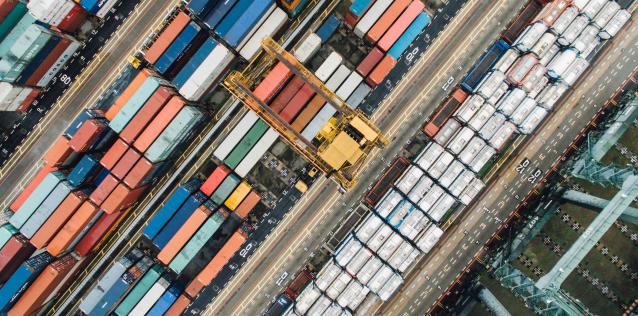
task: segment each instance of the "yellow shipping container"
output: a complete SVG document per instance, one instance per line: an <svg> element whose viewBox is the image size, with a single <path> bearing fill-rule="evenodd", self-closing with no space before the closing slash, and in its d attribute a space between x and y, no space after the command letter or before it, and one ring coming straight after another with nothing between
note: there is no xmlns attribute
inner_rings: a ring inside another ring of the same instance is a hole
<svg viewBox="0 0 638 316"><path fill-rule="evenodd" d="M249 193L252 187L246 181L242 181L224 203L225 206L233 212L237 207Z"/></svg>

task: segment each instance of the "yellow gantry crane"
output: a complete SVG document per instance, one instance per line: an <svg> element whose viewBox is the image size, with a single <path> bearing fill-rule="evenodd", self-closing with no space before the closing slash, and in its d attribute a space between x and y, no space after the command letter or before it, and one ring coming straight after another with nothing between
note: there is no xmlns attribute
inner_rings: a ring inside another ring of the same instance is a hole
<svg viewBox="0 0 638 316"><path fill-rule="evenodd" d="M345 189L351 188L356 182L357 173L367 156L373 148L387 145L388 141L377 128L358 110L353 110L310 71L292 55L271 38L265 38L262 43L265 52L281 62L296 75L303 79L315 92L334 107L340 113L336 118L332 118L321 130L317 138L319 143L318 147L295 130L266 104L256 97L250 89L251 84L241 72L234 71L224 80L224 85L231 93L245 104L270 126L276 130L292 147L316 168L327 176L331 177Z"/></svg>

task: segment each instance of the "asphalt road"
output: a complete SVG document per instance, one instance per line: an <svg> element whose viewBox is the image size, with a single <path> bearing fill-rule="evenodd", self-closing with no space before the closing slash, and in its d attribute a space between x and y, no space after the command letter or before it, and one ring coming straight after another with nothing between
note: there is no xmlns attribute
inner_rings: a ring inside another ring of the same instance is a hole
<svg viewBox="0 0 638 316"><path fill-rule="evenodd" d="M308 256L322 244L325 236L354 209L367 189L368 184L372 183L389 162L402 150L405 142L393 141L389 147L381 151L377 150L372 153L356 187L344 195L338 194L336 186L328 179L319 179L258 249L252 255L230 282L225 285L218 296L203 314L209 315L244 314L250 315L261 313L308 260ZM422 59L412 59L411 69L376 112L373 119L389 138L403 140L410 139L415 132L415 126L421 126L425 120L446 96L454 85L449 83L450 78L460 78L474 63L508 21L514 17L521 5L520 1L512 0L500 2L469 1L459 14L424 53ZM462 36L468 40L462 41L454 40ZM479 15L471 15L472 12L483 12ZM457 12L451 12L448 16L455 16Z"/></svg>
<svg viewBox="0 0 638 316"><path fill-rule="evenodd" d="M20 126L28 136L12 156L0 170L0 209L5 209L42 166L41 157L79 112L93 104L117 76L127 63L127 59L144 41L149 33L162 23L165 16L177 1L163 1L159 6L155 1L145 0L136 5L137 1L122 1L117 14L112 16L94 37L87 40L85 48L70 62L69 67L58 74L58 78L65 75L73 79L66 84L59 79L50 87L49 91L41 95L37 105L31 110L38 115L31 113L27 115L29 121Z"/></svg>
<svg viewBox="0 0 638 316"><path fill-rule="evenodd" d="M399 294L379 312L384 315L422 314L431 310L447 289L456 282L463 271L473 262L475 255L479 254L487 242L535 186L551 169L576 137L578 137L603 105L615 94L627 79L638 67L638 25L634 23L607 49L571 93L537 131L533 137L520 138L522 150L516 156L508 158L505 166L488 188L478 199L479 201L445 237L434 254L411 275ZM526 158L530 162L526 168L521 165Z"/></svg>

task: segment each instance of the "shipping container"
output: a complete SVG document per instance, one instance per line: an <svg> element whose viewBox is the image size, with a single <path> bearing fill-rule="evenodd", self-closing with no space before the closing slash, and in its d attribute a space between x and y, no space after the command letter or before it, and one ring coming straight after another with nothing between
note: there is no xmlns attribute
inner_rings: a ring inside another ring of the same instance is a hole
<svg viewBox="0 0 638 316"><path fill-rule="evenodd" d="M79 187L83 186L87 182L92 180L92 179L102 168L99 164L98 158L94 155L84 155L78 162L77 164L68 175L68 183L75 187Z"/></svg>
<svg viewBox="0 0 638 316"><path fill-rule="evenodd" d="M45 247L48 243L64 225L67 221L84 202L87 198L87 195L81 191L74 191L67 195L64 199L41 226L33 227L38 232L27 237L31 237L30 242L38 249Z"/></svg>
<svg viewBox="0 0 638 316"><path fill-rule="evenodd" d="M218 230L229 215L223 210L219 210L208 218L204 224L202 225L188 242L171 261L168 267L179 275L200 251L209 240Z"/></svg>
<svg viewBox="0 0 638 316"><path fill-rule="evenodd" d="M111 121L109 125L116 133L121 133L127 125L151 97L156 98L159 100L163 100L169 97L172 93L170 89L166 87L161 87L159 86L166 83L162 80L155 77L148 77L142 85L137 89L129 100L120 110Z"/></svg>
<svg viewBox="0 0 638 316"><path fill-rule="evenodd" d="M181 294L177 299L171 306L164 315L168 316L178 316L183 314L191 302L191 300L183 294Z"/></svg>
<svg viewBox="0 0 638 316"><path fill-rule="evenodd" d="M35 250L33 246L29 243L28 239L20 234L16 234L10 238L0 250L0 283L5 283L24 261L32 255Z"/></svg>
<svg viewBox="0 0 638 316"><path fill-rule="evenodd" d="M396 66L397 60L390 55L386 55L379 63L370 74L366 79L366 83L368 83L373 88L380 84L395 66Z"/></svg>
<svg viewBox="0 0 638 316"><path fill-rule="evenodd" d="M78 209L57 234L53 238L50 243L46 247L47 251L54 256L57 256L65 251L81 233L83 229L87 226L99 211L99 208L89 201L85 201Z"/></svg>
<svg viewBox="0 0 638 316"><path fill-rule="evenodd" d="M301 112L295 119L291 125L294 130L298 132L302 132L303 130L322 107L325 103L324 99L318 95L315 95L305 108Z"/></svg>
<svg viewBox="0 0 638 316"><path fill-rule="evenodd" d="M390 7L383 14L366 34L366 39L372 43L376 43L390 27L396 20L410 3L410 0L402 0L398 1L394 1Z"/></svg>
<svg viewBox="0 0 638 316"><path fill-rule="evenodd" d="M218 43L212 38L208 38L185 64L181 69L175 76L171 82L179 89L181 89L189 78L191 77L197 68L213 50Z"/></svg>
<svg viewBox="0 0 638 316"><path fill-rule="evenodd" d="M603 40L609 39L617 35L620 30L627 23L631 17L631 14L627 11L623 9L618 11L604 27L599 34L600 38L605 39Z"/></svg>
<svg viewBox="0 0 638 316"><path fill-rule="evenodd" d="M315 33L311 33L306 36L304 40L297 44L292 53L296 57L298 61L302 63L306 63L311 58L314 56L321 46L322 42L321 38Z"/></svg>
<svg viewBox="0 0 638 316"><path fill-rule="evenodd" d="M201 37L197 34L201 31L201 27L192 20L188 25L185 26L179 34L164 51L160 57L156 61L152 63L157 71L162 74L166 74L173 64L192 42L194 42L196 37ZM202 39L207 38L203 32L203 36Z"/></svg>
<svg viewBox="0 0 638 316"><path fill-rule="evenodd" d="M275 96L288 80L292 76L292 72L282 62L278 62L255 89L253 93L258 99L265 103L269 103L274 96Z"/></svg>
<svg viewBox="0 0 638 316"><path fill-rule="evenodd" d="M145 315L151 310L153 306L170 286L172 282L172 278L167 275L163 275L148 291L133 309L130 314L133 315Z"/></svg>
<svg viewBox="0 0 638 316"><path fill-rule="evenodd" d="M269 128L266 132L238 165L235 169L235 172L241 177L246 177L246 176L274 143L278 138L279 134L273 129Z"/></svg>
<svg viewBox="0 0 638 316"><path fill-rule="evenodd" d="M113 169L117 163L124 154L130 147L121 139L117 139L111 147L105 153L100 160L100 164L105 168L109 170Z"/></svg>
<svg viewBox="0 0 638 316"><path fill-rule="evenodd" d="M459 88L457 88L448 98L443 104L439 106L439 110L433 115L428 123L424 126L423 130L425 134L429 137L434 137L442 126L447 122L451 115L455 113L456 109L464 102L468 95L466 92Z"/></svg>
<svg viewBox="0 0 638 316"><path fill-rule="evenodd" d="M0 249L8 242L10 238L18 233L18 230L10 224L6 223L1 226L0 227Z"/></svg>
<svg viewBox="0 0 638 316"><path fill-rule="evenodd" d="M283 27L287 20L287 17L284 11L276 7L275 9L268 17L265 21L250 37L245 45L244 45L239 52L242 57L247 60L251 60L261 48L261 43L264 38L268 37L272 37Z"/></svg>
<svg viewBox="0 0 638 316"><path fill-rule="evenodd" d="M354 28L354 32L358 37L363 38L365 35L372 27L386 10L393 2L389 0L381 0L379 1L375 1L370 7L365 14L363 14Z"/></svg>
<svg viewBox="0 0 638 316"><path fill-rule="evenodd" d="M166 312L177 298L183 290L183 286L179 283L175 282L165 291L148 313L148 315L165 315Z"/></svg>
<svg viewBox="0 0 638 316"><path fill-rule="evenodd" d="M134 148L129 148L111 171L112 175L121 180L125 178L125 177L141 157L141 154L137 152Z"/></svg>
<svg viewBox="0 0 638 316"><path fill-rule="evenodd" d="M154 246L155 246L159 249L163 249L173 236L174 236L181 226L195 211L198 208L206 202L207 196L200 192L197 192L190 196L181 206L177 212L176 212L152 241ZM214 208L214 205L206 205L208 209Z"/></svg>
<svg viewBox="0 0 638 316"><path fill-rule="evenodd" d="M45 154L42 159L48 166L57 167L64 167L68 166L74 162L78 155L73 153L75 152L70 148L69 143L69 139L62 134L49 149Z"/></svg>
<svg viewBox="0 0 638 316"><path fill-rule="evenodd" d="M79 256L84 257L88 255L92 250L97 248L108 235L112 232L112 228L117 227L127 213L127 211L122 212L118 212L110 214L101 214L91 226L90 228L86 229L81 238L75 240L78 242L73 247L75 251Z"/></svg>
<svg viewBox="0 0 638 316"><path fill-rule="evenodd" d="M252 186L245 181L242 181L235 189L231 195L227 198L224 204L230 211L235 211L235 210L248 194L252 190Z"/></svg>
<svg viewBox="0 0 638 316"><path fill-rule="evenodd" d="M221 160L225 160L235 147L257 121L258 117L256 113L252 111L248 111L237 124L233 129L225 138L222 142L217 148L214 152L214 156ZM263 121L259 120L259 121L263 123Z"/></svg>
<svg viewBox="0 0 638 316"><path fill-rule="evenodd" d="M100 183L90 195L89 198L93 203L97 205L101 205L111 193L115 188L119 182L112 174L108 174L104 180Z"/></svg>
<svg viewBox="0 0 638 316"><path fill-rule="evenodd" d="M485 140L491 139L496 132L507 120L505 116L500 113L494 113L487 121L479 131L479 135Z"/></svg>
<svg viewBox="0 0 638 316"><path fill-rule="evenodd" d="M144 155L150 162L155 163L163 161L171 158L175 151L182 143L184 141L190 137L204 117L203 112L197 108L188 106L182 109L168 125L166 128L157 138L144 154Z"/></svg>
<svg viewBox="0 0 638 316"><path fill-rule="evenodd" d="M105 114L105 118L110 121L118 114L122 108L132 97L146 81L149 77L153 75L151 71L147 69L144 69L136 75L126 88L118 97Z"/></svg>
<svg viewBox="0 0 638 316"><path fill-rule="evenodd" d="M179 12L176 16L174 20L164 29L158 38L149 48L145 53L145 58L150 64L155 64L162 55L166 50L181 33L189 23L191 21L187 14L183 12Z"/></svg>
<svg viewBox="0 0 638 316"><path fill-rule="evenodd" d="M357 72L363 76L367 76L374 68L380 61L384 57L384 53L380 50L378 48L374 47L356 68Z"/></svg>
<svg viewBox="0 0 638 316"><path fill-rule="evenodd" d="M74 151L79 152L85 152L91 150L95 146L106 131L107 127L106 123L98 119L87 119L81 126L73 136L70 141L69 145Z"/></svg>
<svg viewBox="0 0 638 316"><path fill-rule="evenodd" d="M53 64L39 80L34 86L41 87L46 87L53 79L75 53L81 47L81 43L76 40L72 40L71 44L67 48L56 60Z"/></svg>
<svg viewBox="0 0 638 316"><path fill-rule="evenodd" d="M411 163L404 157L398 157L390 166L384 173L382 177L375 183L374 183L372 188L367 192L365 196L364 201L367 205L372 207L377 204L387 191L394 183L403 173Z"/></svg>
<svg viewBox="0 0 638 316"><path fill-rule="evenodd" d="M121 316L129 315L130 313L137 304L159 278L164 271L164 266L163 268L160 264L156 264L151 267L135 285L132 289L119 304L113 313L116 315Z"/></svg>
<svg viewBox="0 0 638 316"><path fill-rule="evenodd" d="M176 115L184 108L185 104L184 100L177 96L173 96L159 113L139 136L134 143L135 148L141 152L145 152L171 122Z"/></svg>
<svg viewBox="0 0 638 316"><path fill-rule="evenodd" d="M315 94L314 90L311 86L307 84L303 84L303 85L279 113L280 117L286 122L291 123L304 106Z"/></svg>
<svg viewBox="0 0 638 316"><path fill-rule="evenodd" d="M153 216L147 224L143 231L143 235L150 240L154 239L155 237L178 210L191 194L196 191L201 184L199 180L193 179L180 186L171 194L163 205Z"/></svg>
<svg viewBox="0 0 638 316"><path fill-rule="evenodd" d="M0 40L4 40L5 38L9 41L13 42L14 39L7 37L10 32L14 29L16 29L16 35L20 35L22 27L18 24L29 25L35 21L35 18L30 15L26 15L27 11L28 11L25 3L14 1L5 1L5 7L3 7L3 16L0 20ZM14 6L10 8L6 7L7 5ZM26 16L26 20L22 18ZM7 41L7 46L9 43Z"/></svg>
<svg viewBox="0 0 638 316"><path fill-rule="evenodd" d="M365 83L361 82L353 92L350 96L350 97L346 99L346 103L352 108L356 108L360 105L370 92L372 89Z"/></svg>
<svg viewBox="0 0 638 316"><path fill-rule="evenodd" d="M217 1L209 0L190 0L187 5L187 6L192 12L200 17L205 17L213 8Z"/></svg>
<svg viewBox="0 0 638 316"><path fill-rule="evenodd" d="M529 1L525 7L521 10L517 16L508 26L505 31L502 32L501 35L509 44L513 43L523 30L541 10L543 6L537 1Z"/></svg>
<svg viewBox="0 0 638 316"><path fill-rule="evenodd" d="M213 84L218 78L228 67L234 58L234 54L229 49L219 43L185 83L183 87L178 91L187 99L193 101L198 101L209 91Z"/></svg>
<svg viewBox="0 0 638 316"><path fill-rule="evenodd" d="M101 209L107 214L110 214L121 211L130 207L137 203L139 198L145 191L147 187L146 186L134 189L130 189L123 184L119 184L111 193L104 202L100 205Z"/></svg>
<svg viewBox="0 0 638 316"><path fill-rule="evenodd" d="M64 181L66 177L61 171L54 171L49 173L33 191L25 202L18 209L9 220L12 225L18 229L22 227L60 182Z"/></svg>
<svg viewBox="0 0 638 316"><path fill-rule="evenodd" d="M229 174L214 192L211 196L211 201L217 205L221 205L230 195L234 189L238 186L241 180L240 178L233 174Z"/></svg>
<svg viewBox="0 0 638 316"><path fill-rule="evenodd" d="M236 48L242 40L255 25L262 16L270 9L273 4L273 1L263 1L239 0L238 2L214 29L215 33L226 41L231 46Z"/></svg>
<svg viewBox="0 0 638 316"><path fill-rule="evenodd" d="M39 275L49 263L53 261L55 258L48 253L43 252L23 262L17 269L0 288L0 311L5 314L8 313L9 309L16 303L18 299Z"/></svg>
<svg viewBox="0 0 638 316"><path fill-rule="evenodd" d="M327 42L330 37L331 37L341 24L341 21L336 15L332 14L328 16L318 28L315 33L320 38L322 43Z"/></svg>
<svg viewBox="0 0 638 316"><path fill-rule="evenodd" d="M281 112L284 108L301 88L303 87L304 83L304 79L298 76L294 76L281 90L278 94L270 104L270 108L276 113Z"/></svg>
<svg viewBox="0 0 638 316"><path fill-rule="evenodd" d="M120 133L120 137L129 144L133 144L136 138L143 132L146 127L161 110L163 107L174 94L171 90L162 87L156 90L150 98L144 104L126 126Z"/></svg>
<svg viewBox="0 0 638 316"><path fill-rule="evenodd" d="M404 33L413 34L415 38L425 26L429 18L423 11L425 5L420 1L413 1L380 39L377 45L382 51L389 51L390 49ZM415 23L415 25L424 26L417 30L407 32L408 28L420 15L422 22ZM397 60L396 54L390 54ZM403 46L408 47L405 44ZM409 43L411 43L410 39Z"/></svg>
<svg viewBox="0 0 638 316"><path fill-rule="evenodd" d="M167 163L160 163L154 164L149 161L145 158L141 157L133 167L122 181L129 187L134 189L148 184L160 177L164 175L161 173L171 166Z"/></svg>
<svg viewBox="0 0 638 316"><path fill-rule="evenodd" d="M170 262L197 231L203 224L211 214L211 211L205 206L201 204L194 212L184 223L166 245L162 249L156 257L167 266Z"/></svg>
<svg viewBox="0 0 638 316"><path fill-rule="evenodd" d="M212 30L216 29L218 24L231 10L237 4L238 0L229 0L222 2L217 2L214 8L204 17L201 18L207 26Z"/></svg>
<svg viewBox="0 0 638 316"><path fill-rule="evenodd" d="M471 93L477 88L479 84L490 70L505 53L509 49L509 45L504 40L498 40L484 53L477 63L463 79L461 83L461 86L466 92Z"/></svg>
<svg viewBox="0 0 638 316"><path fill-rule="evenodd" d="M398 60L401 55L410 47L412 43L416 38L424 29L430 23L431 19L429 15L425 12L421 12L416 18L396 41L391 47L388 51L388 54Z"/></svg>

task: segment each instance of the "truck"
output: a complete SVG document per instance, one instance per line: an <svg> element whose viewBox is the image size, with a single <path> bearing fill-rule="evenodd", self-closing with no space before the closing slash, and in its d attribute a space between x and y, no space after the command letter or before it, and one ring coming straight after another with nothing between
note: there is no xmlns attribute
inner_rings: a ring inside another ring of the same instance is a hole
<svg viewBox="0 0 638 316"><path fill-rule="evenodd" d="M287 312L292 309L294 301L287 293L281 293L268 309L265 313L265 315L272 316L276 316L283 315Z"/></svg>
<svg viewBox="0 0 638 316"><path fill-rule="evenodd" d="M501 37L511 45L515 40L521 33L523 30L541 10L543 6L537 1L533 0L532 1L528 1L527 5L522 9L516 17L501 34Z"/></svg>
<svg viewBox="0 0 638 316"><path fill-rule="evenodd" d="M384 173L381 177L372 187L366 194L364 198L364 203L370 207L374 207L380 200L390 188L399 177L400 177L410 164L410 161L404 157L400 156L395 159L391 165Z"/></svg>
<svg viewBox="0 0 638 316"><path fill-rule="evenodd" d="M497 40L481 57L478 62L468 73L462 80L460 86L468 93L473 93L479 84L490 70L509 48L509 44L503 40Z"/></svg>
<svg viewBox="0 0 638 316"><path fill-rule="evenodd" d="M439 109L431 118L428 123L424 126L423 130L426 135L431 138L435 136L438 132L441 127L446 123L448 119L458 108L466 99L469 95L464 90L457 88L442 104L438 107Z"/></svg>

